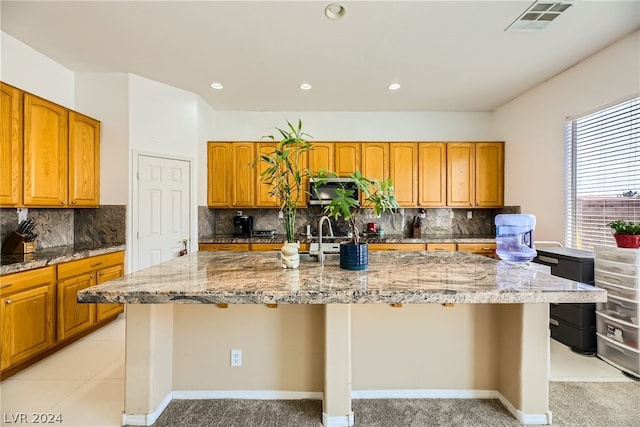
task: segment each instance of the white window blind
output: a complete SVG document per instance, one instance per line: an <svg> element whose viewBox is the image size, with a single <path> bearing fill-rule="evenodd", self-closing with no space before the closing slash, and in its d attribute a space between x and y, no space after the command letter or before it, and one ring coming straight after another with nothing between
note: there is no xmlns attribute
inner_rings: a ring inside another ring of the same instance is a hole
<svg viewBox="0 0 640 427"><path fill-rule="evenodd" d="M640 97L579 118L566 121L567 177L567 197L566 246L577 249L592 250L594 245L617 246L608 223L617 219L640 222Z"/></svg>

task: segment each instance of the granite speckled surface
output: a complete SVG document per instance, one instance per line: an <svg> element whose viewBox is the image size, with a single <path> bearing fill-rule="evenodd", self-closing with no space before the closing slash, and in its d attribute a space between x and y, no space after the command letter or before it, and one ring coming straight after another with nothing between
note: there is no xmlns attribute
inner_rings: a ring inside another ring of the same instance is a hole
<svg viewBox="0 0 640 427"><path fill-rule="evenodd" d="M299 269L289 270L280 268L279 253L263 252L196 252L79 292L78 301L85 302L154 303L211 303L250 304L271 303L296 304L371 303L536 303L559 302L606 302L606 291L587 285L540 272L533 265L509 263L463 252L369 252L369 268L363 272L340 269L338 257L329 257L324 265L310 261L302 261Z"/></svg>
<svg viewBox="0 0 640 427"><path fill-rule="evenodd" d="M40 249L34 253L26 254L1 254L0 275L14 273L75 260L93 256L101 255L125 250L125 244L120 245L107 246L85 245L71 245Z"/></svg>

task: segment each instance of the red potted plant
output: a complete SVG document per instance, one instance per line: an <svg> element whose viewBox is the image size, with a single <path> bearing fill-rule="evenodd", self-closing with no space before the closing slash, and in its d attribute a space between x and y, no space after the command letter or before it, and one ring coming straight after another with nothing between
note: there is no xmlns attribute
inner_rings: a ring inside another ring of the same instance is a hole
<svg viewBox="0 0 640 427"><path fill-rule="evenodd" d="M640 248L640 223L634 223L630 221L617 220L608 224L614 231L614 237L616 240L617 246L623 248Z"/></svg>

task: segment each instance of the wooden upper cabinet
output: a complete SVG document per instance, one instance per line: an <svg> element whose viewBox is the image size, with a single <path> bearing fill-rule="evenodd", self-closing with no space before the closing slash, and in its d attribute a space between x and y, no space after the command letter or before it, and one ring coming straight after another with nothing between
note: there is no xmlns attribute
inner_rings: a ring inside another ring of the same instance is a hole
<svg viewBox="0 0 640 427"><path fill-rule="evenodd" d="M0 206L14 206L22 204L22 165L23 147L22 143L23 121L23 91L0 82L0 189Z"/></svg>
<svg viewBox="0 0 640 427"><path fill-rule="evenodd" d="M100 182L100 122L84 115L71 111L69 111L69 202L72 207L89 206L99 206Z"/></svg>
<svg viewBox="0 0 640 427"><path fill-rule="evenodd" d="M389 159L390 177L393 183L398 204L402 207L413 207L417 206L418 196L418 144L409 142L389 142Z"/></svg>
<svg viewBox="0 0 640 427"><path fill-rule="evenodd" d="M476 207L500 207L504 205L504 143L500 142L479 142L475 144L475 203Z"/></svg>
<svg viewBox="0 0 640 427"><path fill-rule="evenodd" d="M270 166L268 164L260 159L255 170L256 182L256 194L255 205L261 207L280 207L277 199L269 194L271 190L271 186L262 182L261 174ZM256 144L256 156L260 156L262 154L271 155L277 147L278 143L274 142L261 142Z"/></svg>
<svg viewBox="0 0 640 427"><path fill-rule="evenodd" d="M255 182L255 172L252 165L255 158L255 143L233 143L232 150L233 178L232 207L251 207L255 206L255 198L254 194Z"/></svg>
<svg viewBox="0 0 640 427"><path fill-rule="evenodd" d="M447 199L446 191L447 187L447 168L446 143L432 143L426 142L418 144L419 156L419 163L418 167L419 179L419 197L418 204L422 207L446 207Z"/></svg>
<svg viewBox="0 0 640 427"><path fill-rule="evenodd" d="M312 149L309 151L308 162L308 166L312 174L318 174L321 169L327 169L333 171L334 169L334 143L330 142L326 143L319 142L321 143L312 142L311 145Z"/></svg>
<svg viewBox="0 0 640 427"><path fill-rule="evenodd" d="M23 194L25 205L58 207L67 205L68 201L67 196L68 141L67 136L68 110L60 106L29 94L24 94L24 171Z"/></svg>
<svg viewBox="0 0 640 427"><path fill-rule="evenodd" d="M362 163L361 171L363 176L372 179L376 179L380 181L387 179L389 176L389 143L385 142L371 142L369 143L362 143L361 147ZM367 206L367 204L363 202L363 206Z"/></svg>
<svg viewBox="0 0 640 427"><path fill-rule="evenodd" d="M447 143L447 206L454 207L473 207L475 204L475 192L474 188L475 172L475 154L474 143L454 142L456 143Z"/></svg>
<svg viewBox="0 0 640 427"><path fill-rule="evenodd" d="M232 143L224 142L208 142L208 183L207 202L209 207L231 207L231 192L233 183L232 168L233 170L232 159Z"/></svg>
<svg viewBox="0 0 640 427"><path fill-rule="evenodd" d="M334 172L341 177L346 177L353 173L361 168L360 161L360 148L361 144L357 142L352 143L342 142L337 142L334 147L335 153L335 167Z"/></svg>

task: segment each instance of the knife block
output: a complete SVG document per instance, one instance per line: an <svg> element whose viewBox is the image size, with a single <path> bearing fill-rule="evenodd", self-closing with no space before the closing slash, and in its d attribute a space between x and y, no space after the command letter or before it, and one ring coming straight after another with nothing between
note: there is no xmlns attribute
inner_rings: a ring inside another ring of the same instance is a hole
<svg viewBox="0 0 640 427"><path fill-rule="evenodd" d="M417 238L421 237L421 228L419 227L413 227L412 230L412 237Z"/></svg>
<svg viewBox="0 0 640 427"><path fill-rule="evenodd" d="M23 254L35 252L36 246L36 241L27 242L26 239L27 235L22 234L14 231L5 239L2 245L2 253L8 253L6 254L15 253L23 253Z"/></svg>

